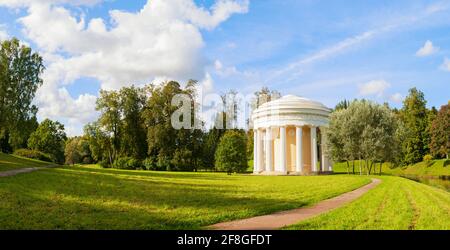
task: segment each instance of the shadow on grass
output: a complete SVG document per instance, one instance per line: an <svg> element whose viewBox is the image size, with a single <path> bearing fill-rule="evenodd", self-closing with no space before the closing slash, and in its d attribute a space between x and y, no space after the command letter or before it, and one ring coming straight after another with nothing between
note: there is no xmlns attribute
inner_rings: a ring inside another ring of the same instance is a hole
<svg viewBox="0 0 450 250"><path fill-rule="evenodd" d="M9 190L9 196L2 195L5 203L10 205L7 217L15 219L1 224L0 228L69 229L195 229L222 221L244 218L307 205L312 201L306 201L258 196L255 191L247 193L235 189L236 185L216 184L203 184L196 181L192 183L162 181L143 178L136 182L136 173L127 176L133 179L106 174L93 175L85 171L63 171L58 170L45 170L29 175L18 176L8 182L0 180L6 186L4 190ZM5 212L4 207L0 211L1 215ZM22 183L29 183L25 188Z"/></svg>

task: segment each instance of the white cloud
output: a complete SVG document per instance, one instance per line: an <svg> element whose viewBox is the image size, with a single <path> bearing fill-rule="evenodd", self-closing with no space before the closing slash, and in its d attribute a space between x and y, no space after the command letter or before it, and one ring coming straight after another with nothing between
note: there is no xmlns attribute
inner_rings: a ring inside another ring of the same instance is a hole
<svg viewBox="0 0 450 250"><path fill-rule="evenodd" d="M391 95L389 99L393 102L397 103L401 103L403 99L403 97L400 93L396 93L392 95Z"/></svg>
<svg viewBox="0 0 450 250"><path fill-rule="evenodd" d="M439 47L437 47L433 46L433 43L429 40L427 40L424 45L424 46L419 49L416 53L416 56L423 57L431 55L439 51Z"/></svg>
<svg viewBox="0 0 450 250"><path fill-rule="evenodd" d="M375 95L378 97L382 97L384 93L385 90L391 86L390 83L389 83L384 80L374 80L369 82L368 82L359 86L359 95L364 96L370 96Z"/></svg>
<svg viewBox="0 0 450 250"><path fill-rule="evenodd" d="M0 41L5 40L9 38L9 36L6 30L5 26L0 24Z"/></svg>
<svg viewBox="0 0 450 250"><path fill-rule="evenodd" d="M109 19L95 18L86 20L82 14L74 13L63 4L78 5L94 5L102 0L80 0L76 1L62 0L14 0L10 1L0 0L0 5L15 8L25 7L28 13L17 21L22 24L25 36L37 45L47 64L47 68L43 76L45 85L37 92L36 101L40 108L39 113L40 117L67 118L72 121L80 123L90 121L95 118L95 97L91 95L82 95L74 100L63 86L83 77L89 77L99 80L103 89L117 89L126 85L148 83L155 79L171 79L183 81L189 79L202 79L210 90L213 81L205 69L208 63L201 52L204 45L201 29L212 30L235 13L244 13L248 11L249 0L218 0L209 10L196 5L193 0L150 0L137 13L111 9Z"/></svg>
<svg viewBox="0 0 450 250"><path fill-rule="evenodd" d="M445 57L444 62L441 66L441 69L447 71L449 71L450 73L450 59L446 58Z"/></svg>

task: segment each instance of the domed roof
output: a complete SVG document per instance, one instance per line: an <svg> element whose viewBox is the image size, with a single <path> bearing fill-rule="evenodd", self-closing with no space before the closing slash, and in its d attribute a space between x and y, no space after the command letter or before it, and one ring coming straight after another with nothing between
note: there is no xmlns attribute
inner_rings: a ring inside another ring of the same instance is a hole
<svg viewBox="0 0 450 250"><path fill-rule="evenodd" d="M331 110L321 103L306 98L293 95L287 95L276 100L265 103L253 111L252 118L255 128L261 127L294 125L301 126L305 125L318 126L324 126L328 124L328 118Z"/></svg>
<svg viewBox="0 0 450 250"><path fill-rule="evenodd" d="M259 108L260 109L264 109L274 107L278 108L288 106L293 106L297 107L321 110L330 112L331 110L321 103L316 101L311 100L303 97L299 97L294 95L286 95L276 100L262 104Z"/></svg>

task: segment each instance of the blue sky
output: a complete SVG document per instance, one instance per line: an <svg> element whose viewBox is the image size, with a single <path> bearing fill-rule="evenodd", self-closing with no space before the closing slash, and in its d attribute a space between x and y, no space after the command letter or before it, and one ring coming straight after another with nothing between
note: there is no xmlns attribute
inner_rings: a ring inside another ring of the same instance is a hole
<svg viewBox="0 0 450 250"><path fill-rule="evenodd" d="M122 1L118 0L44 0L40 1L22 0L0 0L0 38L16 36L44 55L48 70L44 78L46 82L37 95L36 102L40 108L39 117L57 119L65 123L71 135L80 134L85 123L94 120L97 115L94 109L95 98L100 88L115 89L128 85L168 79L185 81L189 78L196 78L211 92L222 93L232 88L247 95L265 86L278 90L283 94L293 94L318 100L331 107L343 99L366 98L381 102L389 102L392 106L399 107L409 88L416 87L423 91L430 107L446 104L450 99L450 1L387 1L239 0L151 0Z"/></svg>

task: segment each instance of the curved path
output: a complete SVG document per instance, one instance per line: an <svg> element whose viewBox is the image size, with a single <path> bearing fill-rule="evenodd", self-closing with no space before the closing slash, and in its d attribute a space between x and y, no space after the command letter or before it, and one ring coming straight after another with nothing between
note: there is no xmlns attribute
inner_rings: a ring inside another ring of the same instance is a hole
<svg viewBox="0 0 450 250"><path fill-rule="evenodd" d="M41 169L52 168L58 166L56 165L49 165L44 167L40 167L24 168L11 170L0 172L0 177L7 177L12 176L23 173L27 173L36 171Z"/></svg>
<svg viewBox="0 0 450 250"><path fill-rule="evenodd" d="M220 223L210 226L206 229L219 230L268 230L279 229L286 226L291 225L340 207L358 198L381 183L381 179L372 179L371 183L357 189L326 200L321 201L313 206L284 211L271 214L233 221Z"/></svg>

